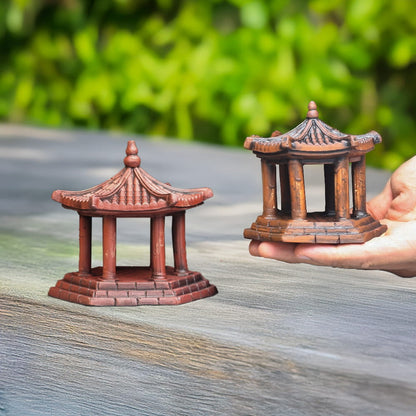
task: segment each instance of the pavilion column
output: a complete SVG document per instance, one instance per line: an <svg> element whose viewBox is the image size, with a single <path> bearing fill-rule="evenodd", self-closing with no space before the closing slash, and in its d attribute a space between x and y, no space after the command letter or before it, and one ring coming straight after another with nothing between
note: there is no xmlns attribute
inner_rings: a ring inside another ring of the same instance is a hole
<svg viewBox="0 0 416 416"><path fill-rule="evenodd" d="M334 166L335 196L335 203L336 219L344 219L349 218L349 163L347 157L342 158L338 159Z"/></svg>
<svg viewBox="0 0 416 416"><path fill-rule="evenodd" d="M105 215L103 218L103 229L102 233L103 241L103 279L116 279L116 216L109 216Z"/></svg>
<svg viewBox="0 0 416 416"><path fill-rule="evenodd" d="M334 168L334 164L324 164L324 171L325 193L325 215L335 215L335 195Z"/></svg>
<svg viewBox="0 0 416 416"><path fill-rule="evenodd" d="M277 217L277 207L276 184L276 164L267 162L264 158L261 161L262 178L263 190L263 217L273 219Z"/></svg>
<svg viewBox="0 0 416 416"><path fill-rule="evenodd" d="M352 175L353 197L353 213L354 217L358 218L366 215L367 211L366 210L366 167L365 156L361 156L360 160L352 163Z"/></svg>
<svg viewBox="0 0 416 416"><path fill-rule="evenodd" d="M165 217L163 216L151 217L151 258L152 278L166 278L165 250Z"/></svg>
<svg viewBox="0 0 416 416"><path fill-rule="evenodd" d="M291 214L291 200L289 182L289 177L288 164L284 163L279 165L280 190L281 198L281 209L283 213L287 214Z"/></svg>
<svg viewBox="0 0 416 416"><path fill-rule="evenodd" d="M176 274L186 274L188 270L186 252L185 225L185 210L180 212L176 213L172 216L172 238L174 258L174 266Z"/></svg>
<svg viewBox="0 0 416 416"><path fill-rule="evenodd" d="M292 219L306 219L307 215L306 204L305 188L304 179L304 175L302 163L299 160L293 159L289 160L289 164L288 168L289 172L290 194L291 198L291 213Z"/></svg>
<svg viewBox="0 0 416 416"><path fill-rule="evenodd" d="M91 271L91 246L92 224L92 217L79 214L79 275L84 276L89 275Z"/></svg>

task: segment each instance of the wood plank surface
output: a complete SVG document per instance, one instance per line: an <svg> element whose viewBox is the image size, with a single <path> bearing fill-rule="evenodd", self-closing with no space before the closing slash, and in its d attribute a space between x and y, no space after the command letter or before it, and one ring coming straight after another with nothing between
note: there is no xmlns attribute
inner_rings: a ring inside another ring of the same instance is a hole
<svg viewBox="0 0 416 416"><path fill-rule="evenodd" d="M48 289L67 272L77 268L77 215L49 199L54 189L84 189L104 181L121 169L127 137L103 133L73 132L2 125L0 134L0 415L414 415L416 406L416 280L399 278L386 272L345 270L290 264L250 257L242 232L261 211L260 162L249 151L173 141L154 141L135 136L144 169L157 178L178 187L210 186L216 195L202 206L190 211L187 216L188 261L190 269L199 271L219 289L217 296L179 306L95 308L64 302L47 296ZM118 221L118 259L123 265L137 265L148 260L149 223L142 219ZM308 209L323 206L323 171L315 166L305 172ZM366 186L370 197L382 189L390 173L369 169ZM93 264L100 264L100 223L93 220Z"/></svg>

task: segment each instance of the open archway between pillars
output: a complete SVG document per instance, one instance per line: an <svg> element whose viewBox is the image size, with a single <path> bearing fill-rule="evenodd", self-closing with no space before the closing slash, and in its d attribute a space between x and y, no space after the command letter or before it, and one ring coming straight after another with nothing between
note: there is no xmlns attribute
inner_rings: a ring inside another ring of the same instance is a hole
<svg viewBox="0 0 416 416"><path fill-rule="evenodd" d="M150 218L150 265L152 279L166 279L166 273L165 228L165 216L155 216ZM103 265L102 280L115 280L117 276L117 216L111 215L106 215L102 217L102 246L103 256L102 261ZM171 229L174 264L174 273L179 276L188 274L188 269L186 251L185 220L185 211L180 211L171 215L172 219L172 225ZM79 270L78 272L80 276L90 276L92 268L92 216L79 213Z"/></svg>
<svg viewBox="0 0 416 416"><path fill-rule="evenodd" d="M262 158L261 163L263 191L263 217L269 219L277 219L281 214L289 216L294 220L305 220L308 214L307 209L304 170L304 165L313 164L323 164L325 188L325 215L334 216L336 220L348 219L351 215L350 210L350 180L349 173L351 168L352 194L353 207L352 212L352 218L360 218L366 215L366 170L365 155L354 159L350 162L347 156L323 162L307 162L295 159L279 162L269 160ZM277 164L280 189L280 209L278 205L277 187Z"/></svg>

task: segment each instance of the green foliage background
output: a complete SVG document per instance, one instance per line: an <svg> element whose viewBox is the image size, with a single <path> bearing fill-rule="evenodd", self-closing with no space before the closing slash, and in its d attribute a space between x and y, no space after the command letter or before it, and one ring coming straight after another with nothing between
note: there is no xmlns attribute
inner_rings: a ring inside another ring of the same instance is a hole
<svg viewBox="0 0 416 416"><path fill-rule="evenodd" d="M247 135L256 134L268 136L275 129L287 131L305 118L309 100L317 101L321 119L343 131L358 134L374 129L380 132L384 140L369 156L369 163L391 169L415 153L416 137L415 97L416 81L416 22L413 2L406 0L200 0L3 0L0 4L0 118L7 121L57 126L84 126L200 140L240 146Z"/></svg>

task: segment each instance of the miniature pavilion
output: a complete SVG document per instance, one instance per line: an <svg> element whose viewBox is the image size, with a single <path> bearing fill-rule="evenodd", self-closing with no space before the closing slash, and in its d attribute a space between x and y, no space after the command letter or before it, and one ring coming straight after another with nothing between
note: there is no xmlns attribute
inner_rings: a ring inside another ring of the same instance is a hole
<svg viewBox="0 0 416 416"><path fill-rule="evenodd" d="M385 232L386 228L366 212L366 170L365 155L381 142L381 136L375 131L360 135L351 135L343 133L329 126L319 119L316 105L313 101L309 103L306 120L287 133L274 132L271 137L265 138L254 135L245 140L244 147L252 151L261 161L263 204L263 212L250 227L244 231L244 237L255 240L300 243L327 243L331 244L354 243L362 243ZM308 212L305 189L304 166L310 164L323 164L325 191L325 212ZM280 206L278 205L277 166L279 167Z"/></svg>
<svg viewBox="0 0 416 416"><path fill-rule="evenodd" d="M211 188L181 189L175 188L152 177L140 167L141 162L135 142L129 140L124 161L125 167L110 179L99 185L83 191L71 191L57 190L53 192L52 199L61 203L63 207L77 211L79 215L79 271L68 273L49 290L49 295L61 299L81 304L99 306L129 306L151 304L180 304L214 295L218 290L198 272L190 271L187 264L185 230L185 211L202 204L205 200L213 196ZM132 267L116 266L116 225L118 217L150 217L150 266ZM102 218L102 234L103 262L102 267L91 267L92 243L92 217ZM165 216L172 216L172 239L174 266L165 266Z"/></svg>

